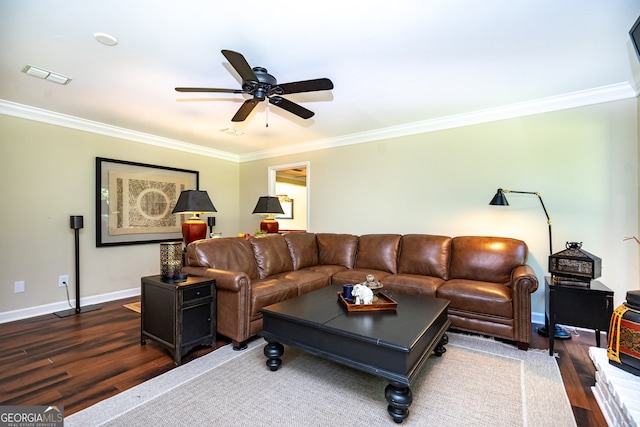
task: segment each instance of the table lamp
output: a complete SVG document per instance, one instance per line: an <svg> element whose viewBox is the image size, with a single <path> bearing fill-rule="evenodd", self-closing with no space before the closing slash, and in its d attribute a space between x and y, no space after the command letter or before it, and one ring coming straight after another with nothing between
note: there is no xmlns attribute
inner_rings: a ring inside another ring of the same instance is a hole
<svg viewBox="0 0 640 427"><path fill-rule="evenodd" d="M194 241L206 238L207 230L207 224L199 218L198 214L217 212L206 191L192 190L186 190L181 192L175 207L172 212L174 214L193 214L190 218L182 223L182 233L185 247Z"/></svg>
<svg viewBox="0 0 640 427"><path fill-rule="evenodd" d="M253 214L259 214L266 215L265 219L260 224L260 230L267 233L278 233L279 229L279 225L275 218L275 214L284 214L284 211L277 196L261 196L258 201L253 211Z"/></svg>

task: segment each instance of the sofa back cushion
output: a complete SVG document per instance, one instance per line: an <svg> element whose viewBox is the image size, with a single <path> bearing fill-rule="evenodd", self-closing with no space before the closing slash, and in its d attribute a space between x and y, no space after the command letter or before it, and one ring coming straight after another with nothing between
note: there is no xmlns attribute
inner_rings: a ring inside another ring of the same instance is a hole
<svg viewBox="0 0 640 427"><path fill-rule="evenodd" d="M298 270L304 268L318 265L318 251L315 234L304 232L294 232L283 235L288 246L292 261L294 270Z"/></svg>
<svg viewBox="0 0 640 427"><path fill-rule="evenodd" d="M393 274L397 274L397 260L399 251L401 235L396 234L371 234L359 236L358 247L356 258L356 268L365 269L371 269L385 271Z"/></svg>
<svg viewBox="0 0 640 427"><path fill-rule="evenodd" d="M252 248L249 242L244 238L235 238L222 238L198 240L188 245L187 250L187 265L240 272L245 272L250 279L258 279L258 270Z"/></svg>
<svg viewBox="0 0 640 427"><path fill-rule="evenodd" d="M317 233L316 237L318 252L318 265L340 265L349 268L353 268L355 260L358 242L358 236L347 234Z"/></svg>
<svg viewBox="0 0 640 427"><path fill-rule="evenodd" d="M456 279L465 279L506 284L510 282L511 274L513 268L526 262L528 255L528 249L526 243L520 240L510 238L492 237L462 236L452 238L451 249L451 260L449 272L449 280Z"/></svg>
<svg viewBox="0 0 640 427"><path fill-rule="evenodd" d="M409 234L402 237L398 262L398 274L409 274L435 277L447 280L450 259L451 241L450 237L445 236L422 234Z"/></svg>
<svg viewBox="0 0 640 427"><path fill-rule="evenodd" d="M251 237L249 241L252 247L259 273L260 278L263 279L272 275L293 270L293 264L287 244L283 235L277 234L267 234L267 235L256 237Z"/></svg>

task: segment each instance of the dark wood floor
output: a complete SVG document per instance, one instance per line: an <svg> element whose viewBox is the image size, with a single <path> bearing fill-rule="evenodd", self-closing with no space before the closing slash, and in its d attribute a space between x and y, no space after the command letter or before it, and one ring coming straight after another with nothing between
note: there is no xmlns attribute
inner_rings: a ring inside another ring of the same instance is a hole
<svg viewBox="0 0 640 427"><path fill-rule="evenodd" d="M123 304L138 301L138 297L103 304L100 310L60 319L52 314L0 325L0 405L63 405L66 416L71 414L170 370L174 368L173 358L167 350L150 339L145 346L140 346L140 327L139 314L125 308ZM588 355L588 348L595 345L594 332L582 331L570 340L555 342L555 349L559 356L558 363L578 426L605 427L606 423L589 388L594 384L594 367ZM203 346L191 352L183 359L183 363L214 350ZM532 348L548 348L546 339L534 333ZM227 340L220 340L215 347L227 344ZM606 346L604 336L601 345Z"/></svg>

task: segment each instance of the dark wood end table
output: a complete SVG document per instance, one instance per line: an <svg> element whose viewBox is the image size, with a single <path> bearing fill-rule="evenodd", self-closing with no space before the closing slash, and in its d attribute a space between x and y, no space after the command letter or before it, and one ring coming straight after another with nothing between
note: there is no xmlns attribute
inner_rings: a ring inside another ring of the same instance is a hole
<svg viewBox="0 0 640 427"><path fill-rule="evenodd" d="M613 296L613 291L597 280L592 280L588 286L554 284L552 278L547 276L545 280L545 325L549 340L549 355L553 356L554 347L555 329L556 324L570 325L595 330L596 346L600 348L600 331L608 332L609 324L614 307Z"/></svg>
<svg viewBox="0 0 640 427"><path fill-rule="evenodd" d="M160 275L141 278L141 345L146 345L146 338L150 338L165 346L173 353L175 365L179 365L183 356L190 350L199 345L215 346L216 337L216 297L215 280L206 277L190 276L183 282L163 282Z"/></svg>
<svg viewBox="0 0 640 427"><path fill-rule="evenodd" d="M263 329L260 334L267 342L264 351L267 366L274 372L283 364L280 358L284 353L283 343L310 353L388 380L389 384L385 389L385 397L388 403L388 412L396 423L401 423L409 414L409 407L413 400L410 385L432 351L438 356L443 355L448 338L445 333L450 324L447 314L449 301L442 299L400 294L389 294L398 304L396 311L349 312L337 298L342 286L330 286L301 296L263 308Z"/></svg>

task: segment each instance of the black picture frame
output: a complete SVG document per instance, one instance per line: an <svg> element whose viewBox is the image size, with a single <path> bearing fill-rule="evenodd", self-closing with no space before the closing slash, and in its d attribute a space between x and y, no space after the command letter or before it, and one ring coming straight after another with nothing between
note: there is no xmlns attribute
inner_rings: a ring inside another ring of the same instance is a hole
<svg viewBox="0 0 640 427"><path fill-rule="evenodd" d="M95 171L96 175L95 206L96 247L157 243L167 241L182 241L181 226L184 215L175 215L171 213L176 203L181 191L191 189L199 190L199 172L190 170L98 157L96 157Z"/></svg>
<svg viewBox="0 0 640 427"><path fill-rule="evenodd" d="M632 42L634 48L639 60L640 60L640 17L637 18L639 19L637 19L632 27L629 32Z"/></svg>
<svg viewBox="0 0 640 427"><path fill-rule="evenodd" d="M281 207L283 208L284 213L280 215L276 216L276 219L294 219L293 200L294 199L289 199L286 201L280 200Z"/></svg>

